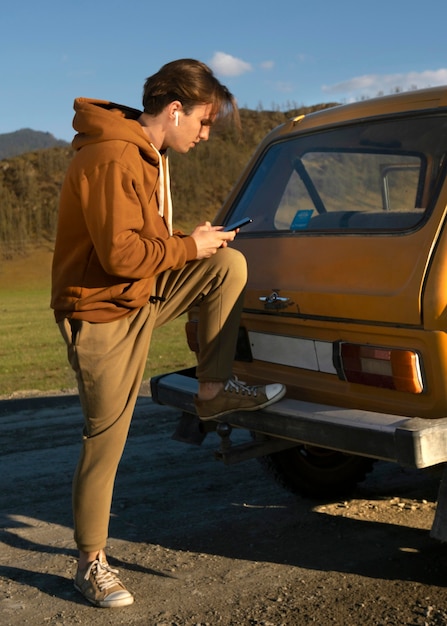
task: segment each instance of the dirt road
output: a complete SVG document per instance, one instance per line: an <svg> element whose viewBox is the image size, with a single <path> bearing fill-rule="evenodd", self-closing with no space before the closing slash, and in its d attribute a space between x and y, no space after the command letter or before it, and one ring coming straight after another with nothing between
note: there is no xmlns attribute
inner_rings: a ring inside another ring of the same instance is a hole
<svg viewBox="0 0 447 626"><path fill-rule="evenodd" d="M209 435L201 447L186 446L170 439L178 416L175 411L153 405L149 397L141 395L116 484L108 550L110 560L137 598L134 606L109 611L88 606L73 588L71 580L76 562L71 530L70 485L79 445L82 418L76 396L62 396L0 401L0 540L0 624L9 625L134 624L152 626L234 625L297 626L308 624L351 626L387 625L436 626L447 624L447 547L428 537L434 514L439 475L407 470L381 462L349 501L320 503L299 499L277 487L254 460L227 468L212 458L219 443L216 434Z"/></svg>

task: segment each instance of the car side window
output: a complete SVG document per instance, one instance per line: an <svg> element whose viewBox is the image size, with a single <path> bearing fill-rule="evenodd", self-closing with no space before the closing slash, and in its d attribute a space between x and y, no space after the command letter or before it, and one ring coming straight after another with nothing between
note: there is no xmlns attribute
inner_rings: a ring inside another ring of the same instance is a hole
<svg viewBox="0 0 447 626"><path fill-rule="evenodd" d="M421 178L425 171L425 162L422 156L379 154L368 152L327 152L319 151L305 153L296 163L277 209L274 222L277 229L313 229L362 228L366 229L393 228L403 229L416 225L423 216L424 211L419 206L418 192L421 186Z"/></svg>

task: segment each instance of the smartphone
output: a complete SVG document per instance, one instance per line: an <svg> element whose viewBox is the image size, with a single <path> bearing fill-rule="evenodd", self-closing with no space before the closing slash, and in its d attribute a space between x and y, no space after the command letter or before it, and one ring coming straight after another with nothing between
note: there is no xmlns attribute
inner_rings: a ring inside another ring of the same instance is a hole
<svg viewBox="0 0 447 626"><path fill-rule="evenodd" d="M243 226L253 222L252 218L247 217L245 217L240 220L236 222L230 224L224 227L222 230L226 232L235 230L242 227Z"/></svg>

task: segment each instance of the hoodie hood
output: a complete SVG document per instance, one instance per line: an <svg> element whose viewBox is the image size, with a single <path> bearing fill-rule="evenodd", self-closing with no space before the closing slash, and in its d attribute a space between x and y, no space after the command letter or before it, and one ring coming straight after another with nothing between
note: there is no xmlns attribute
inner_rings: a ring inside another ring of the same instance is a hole
<svg viewBox="0 0 447 626"><path fill-rule="evenodd" d="M172 202L170 188L169 162L166 155L159 152L151 142L138 121L141 114L140 110L103 100L80 98L74 100L75 115L73 121L73 127L77 132L71 144L76 151L88 145L111 141L124 141L128 143L132 143L138 148L144 159L157 167L159 171L159 215L165 218L169 232L172 236Z"/></svg>
<svg viewBox="0 0 447 626"><path fill-rule="evenodd" d="M107 101L83 98L77 98L74 102L75 115L73 121L73 127L77 133L74 138L72 144L74 149L78 150L86 145L113 140L121 140L134 143L144 152L152 153L149 140L138 121L142 111ZM153 155L154 161L159 159Z"/></svg>

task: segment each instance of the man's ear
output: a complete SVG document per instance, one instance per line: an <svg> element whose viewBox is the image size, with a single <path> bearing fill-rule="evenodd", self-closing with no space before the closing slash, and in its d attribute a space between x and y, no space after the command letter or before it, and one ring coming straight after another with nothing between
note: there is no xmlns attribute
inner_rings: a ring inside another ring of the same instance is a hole
<svg viewBox="0 0 447 626"><path fill-rule="evenodd" d="M182 106L181 102L177 100L172 102L168 105L169 108L168 113L171 120L172 118L174 122L177 127L179 124L179 114L183 107Z"/></svg>

